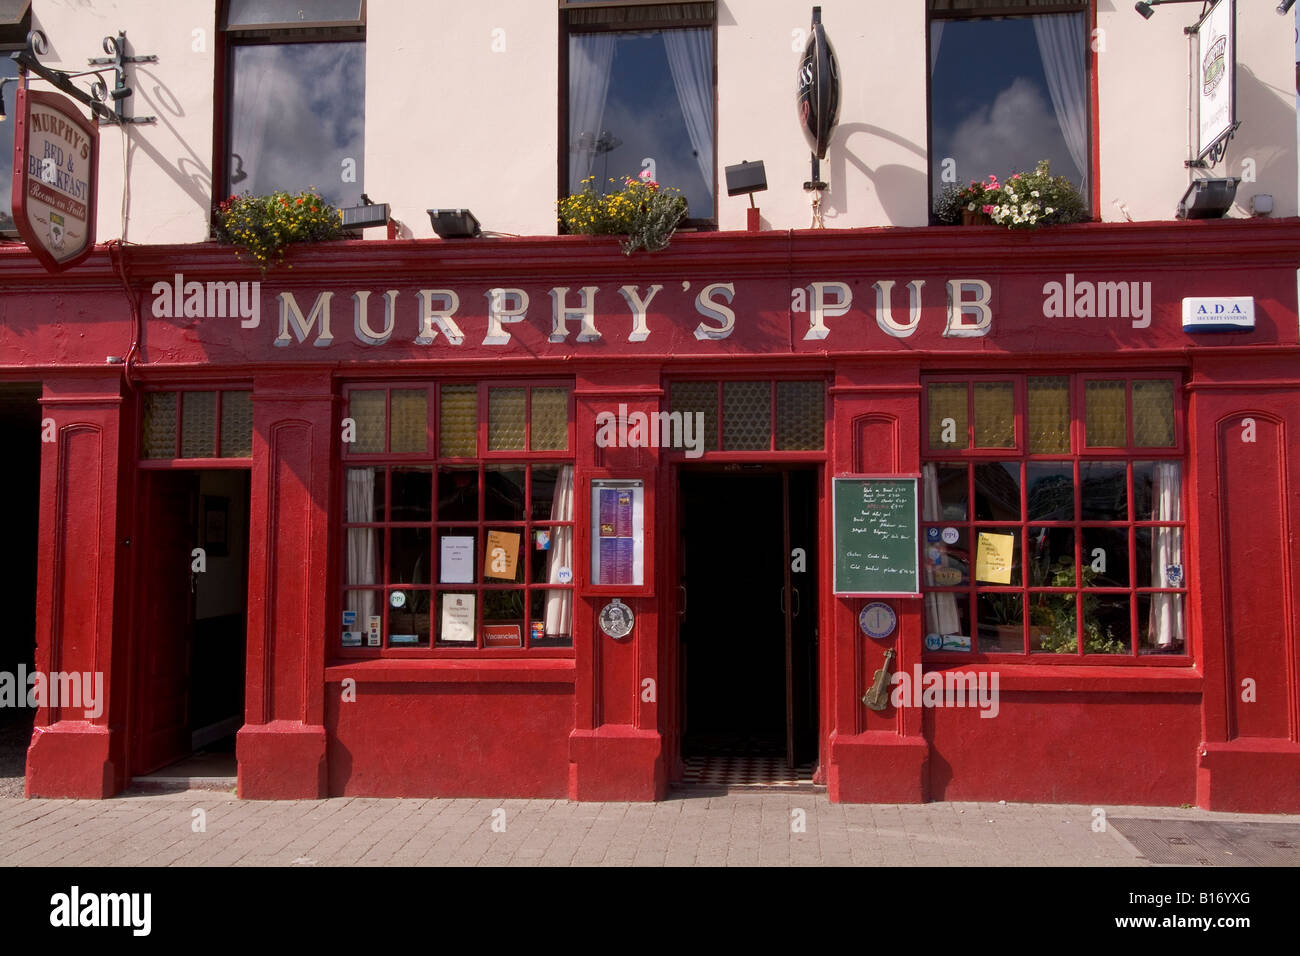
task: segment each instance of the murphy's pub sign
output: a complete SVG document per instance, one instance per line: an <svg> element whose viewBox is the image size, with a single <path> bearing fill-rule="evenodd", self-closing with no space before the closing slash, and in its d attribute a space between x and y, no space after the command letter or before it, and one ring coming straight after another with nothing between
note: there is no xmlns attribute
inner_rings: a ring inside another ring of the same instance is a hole
<svg viewBox="0 0 1300 956"><path fill-rule="evenodd" d="M13 216L20 236L48 271L59 272L84 260L94 248L98 158L98 128L82 116L75 102L57 94L27 90L20 86L16 95L12 191Z"/></svg>

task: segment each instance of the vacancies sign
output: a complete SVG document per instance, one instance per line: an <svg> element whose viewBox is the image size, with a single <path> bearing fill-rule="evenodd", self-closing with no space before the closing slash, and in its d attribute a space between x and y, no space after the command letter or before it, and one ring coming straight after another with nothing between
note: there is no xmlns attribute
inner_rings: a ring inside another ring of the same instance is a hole
<svg viewBox="0 0 1300 956"><path fill-rule="evenodd" d="M16 98L12 196L13 215L20 236L49 272L58 272L75 265L87 257L94 247L98 157L98 129L94 123L84 118L74 102L57 94L32 91L19 87Z"/></svg>

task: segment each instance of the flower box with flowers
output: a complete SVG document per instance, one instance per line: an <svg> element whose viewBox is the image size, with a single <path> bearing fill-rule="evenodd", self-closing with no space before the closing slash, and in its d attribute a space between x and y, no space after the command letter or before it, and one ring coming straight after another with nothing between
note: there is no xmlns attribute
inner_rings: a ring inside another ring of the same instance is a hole
<svg viewBox="0 0 1300 956"><path fill-rule="evenodd" d="M314 192L306 191L296 195L279 190L266 196L232 196L220 203L214 212L213 223L217 240L235 246L239 257L249 256L258 264L263 273L273 264L283 261L287 247L294 243L325 241L339 238L342 234L341 213Z"/></svg>
<svg viewBox="0 0 1300 956"><path fill-rule="evenodd" d="M629 255L638 248L653 252L666 247L681 220L687 215L687 202L678 189L662 186L649 177L649 171L643 171L638 178L626 177L621 182L612 178L608 182L619 189L603 193L595 191L595 176L582 180L582 190L557 202L558 220L568 234L591 235L623 235L622 251Z"/></svg>
<svg viewBox="0 0 1300 956"><path fill-rule="evenodd" d="M1077 222L1087 218L1085 204L1074 185L1064 176L1051 176L1049 160L1041 160L1032 173L1016 173L1000 184L995 174L990 174L985 182L973 181L966 187L948 186L935 202L935 219L942 224L994 224L1014 228L1030 228L1041 225Z"/></svg>

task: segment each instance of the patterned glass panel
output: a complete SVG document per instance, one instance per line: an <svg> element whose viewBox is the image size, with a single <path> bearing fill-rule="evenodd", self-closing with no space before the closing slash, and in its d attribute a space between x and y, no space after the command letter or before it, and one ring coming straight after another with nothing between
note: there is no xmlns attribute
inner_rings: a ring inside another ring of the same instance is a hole
<svg viewBox="0 0 1300 956"><path fill-rule="evenodd" d="M221 423L220 458L246 458L252 456L252 410L251 391L227 391L222 393L221 402Z"/></svg>
<svg viewBox="0 0 1300 956"><path fill-rule="evenodd" d="M777 429L776 450L820 450L824 448L825 400L824 383L819 382L777 382Z"/></svg>
<svg viewBox="0 0 1300 956"><path fill-rule="evenodd" d="M769 450L771 442L771 387L768 381L753 382L723 382L723 448L728 451L743 450Z"/></svg>
<svg viewBox="0 0 1300 956"><path fill-rule="evenodd" d="M704 450L709 451L716 451L718 447L717 418L718 382L673 382L670 387L670 412L680 412L683 416L704 413Z"/></svg>
<svg viewBox="0 0 1300 956"><path fill-rule="evenodd" d="M929 445L930 449L963 449L968 446L967 401L967 386L963 383L936 383L928 385Z"/></svg>
<svg viewBox="0 0 1300 956"><path fill-rule="evenodd" d="M1173 393L1173 382L1166 380L1135 380L1133 384L1133 413L1134 445L1145 447L1173 447L1175 443Z"/></svg>
<svg viewBox="0 0 1300 956"><path fill-rule="evenodd" d="M356 422L355 441L350 444L349 451L354 454L376 454L385 452L385 392L381 390L354 390L349 393L349 416Z"/></svg>
<svg viewBox="0 0 1300 956"><path fill-rule="evenodd" d="M443 457L474 457L477 452L477 430L478 426L477 387L473 385L441 386L440 393L439 453Z"/></svg>
<svg viewBox="0 0 1300 956"><path fill-rule="evenodd" d="M425 389L396 389L391 392L390 405L391 422L390 451L394 453L418 453L427 451L427 432L428 428L427 393Z"/></svg>
<svg viewBox="0 0 1300 956"><path fill-rule="evenodd" d="M169 459L174 457L177 425L178 393L173 391L146 393L144 399L142 437L142 457L146 459Z"/></svg>
<svg viewBox="0 0 1300 956"><path fill-rule="evenodd" d="M564 388L540 387L532 389L531 402L531 449L535 451L548 451L565 450L568 446L568 390Z"/></svg>
<svg viewBox="0 0 1300 956"><path fill-rule="evenodd" d="M1014 387L1012 382L975 382L974 387L974 406L975 446L983 448L1015 448L1015 422Z"/></svg>
<svg viewBox="0 0 1300 956"><path fill-rule="evenodd" d="M1127 445L1126 407L1126 384L1124 380L1087 381L1085 398L1086 444L1090 447L1122 447Z"/></svg>
<svg viewBox="0 0 1300 956"><path fill-rule="evenodd" d="M202 392L187 392L182 394L182 413L181 458L206 458L215 456L216 448L216 412L217 394L214 390Z"/></svg>
<svg viewBox="0 0 1300 956"><path fill-rule="evenodd" d="M1032 377L1028 379L1028 451L1032 454L1067 454L1071 452L1070 422L1069 380L1066 376Z"/></svg>
<svg viewBox="0 0 1300 956"><path fill-rule="evenodd" d="M488 450L493 451L523 450L525 446L525 411L526 389L519 387L489 389L489 419Z"/></svg>

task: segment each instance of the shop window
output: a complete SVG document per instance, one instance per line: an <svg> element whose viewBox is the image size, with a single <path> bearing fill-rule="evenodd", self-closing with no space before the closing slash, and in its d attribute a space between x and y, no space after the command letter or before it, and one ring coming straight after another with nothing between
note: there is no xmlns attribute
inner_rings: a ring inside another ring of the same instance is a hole
<svg viewBox="0 0 1300 956"><path fill-rule="evenodd" d="M1101 662L1185 660L1187 580L1185 561L1180 393L1177 381L1167 376L1026 376L1010 375L936 379L925 384L926 448L922 470L926 647L928 654L1013 655L1035 663L1084 658Z"/></svg>
<svg viewBox="0 0 1300 956"><path fill-rule="evenodd" d="M1090 114L1088 3L1056 0L929 0L930 134L931 193L937 197L947 184L984 180L991 173L1003 181L1014 172L1031 172L1039 160L1049 159L1053 174L1067 176L1086 198L1089 190Z"/></svg>
<svg viewBox="0 0 1300 956"><path fill-rule="evenodd" d="M669 412L702 417L704 432L703 450L708 451L820 451L824 449L825 423L825 387L822 381L786 381L755 380L751 381L674 381L669 388Z"/></svg>
<svg viewBox="0 0 1300 956"><path fill-rule="evenodd" d="M225 94L225 146L220 164L224 196L246 193L264 195L277 190L296 192L312 188L335 206L358 206L363 188L365 101L365 37L364 0L229 0L223 6L221 24L227 75Z"/></svg>
<svg viewBox="0 0 1300 956"><path fill-rule="evenodd" d="M145 460L209 459L216 458L252 458L252 409L251 392L227 390L184 390L146 392L143 399L140 457Z"/></svg>
<svg viewBox="0 0 1300 956"><path fill-rule="evenodd" d="M647 169L660 184L681 190L688 203L688 223L699 225L715 223L715 3L601 3L588 0L559 0L565 34L567 137L560 160L565 193L579 192L588 176L604 191L620 188L624 177L635 177Z"/></svg>
<svg viewBox="0 0 1300 956"><path fill-rule="evenodd" d="M345 656L500 654L572 646L574 481L571 389L558 383L493 383L383 386L357 385L347 389L347 416L355 428L343 445L345 462L343 614L340 645Z"/></svg>

